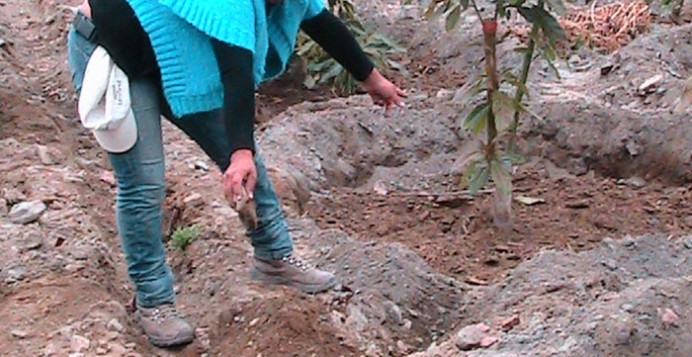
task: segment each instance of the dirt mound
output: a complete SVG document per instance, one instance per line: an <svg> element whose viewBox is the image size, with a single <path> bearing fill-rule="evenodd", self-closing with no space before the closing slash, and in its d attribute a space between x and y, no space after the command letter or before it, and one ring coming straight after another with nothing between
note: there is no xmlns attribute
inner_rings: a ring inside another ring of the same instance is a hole
<svg viewBox="0 0 692 357"><path fill-rule="evenodd" d="M453 100L456 91L422 89L412 94L408 109L387 120L363 96L296 105L264 126L260 142L285 207L299 254L337 273L343 284L333 292L315 297L251 282L246 271L253 255L238 218L221 197L219 173L205 155L170 124L163 124L168 186L165 233L192 225L200 227L199 236L183 251L167 243L181 311L196 325L197 341L183 350L163 351L150 346L127 309L132 295L113 222L114 180L102 151L74 120L74 98L65 61L64 40L71 9L51 0L38 2L0 1L0 36L10 44L0 46L0 262L0 319L7 324L0 335L0 349L8 355L217 356L405 356L424 349L447 356L461 355L452 332L478 321L489 325L464 330L481 336L481 342L464 335L463 348L490 347L463 353L481 355L548 355L550 351L573 356L654 354L673 356L689 349L690 237L681 238L692 229L689 183L690 138L683 125L686 117L665 114L673 103L680 76L689 75L689 26L659 27L620 50L620 56L585 56L589 64L573 71L561 66L565 81L555 84L544 67L536 66L534 108L550 120L526 122L522 134L530 161L515 173L517 193L545 201L537 205L515 204L518 225L513 238L495 235L488 213L489 196L471 199L458 189L459 168L454 164L467 136L458 129L463 114ZM436 42L461 44L441 51L421 42L440 28L423 26L408 8L379 2L383 22L399 11L414 22L390 22L390 31L412 40L411 58L425 61L410 63L436 89L474 73L481 50L479 39L468 35L477 29L476 18L465 17L459 30ZM289 98L272 98L270 89L263 95L273 112L302 99L298 90ZM598 245L604 236L620 237L650 233L664 234ZM509 41L501 50L506 67L518 63ZM656 172L648 162L665 163L666 170ZM547 247L568 252L542 251ZM647 81L660 73L662 80Z"/></svg>
<svg viewBox="0 0 692 357"><path fill-rule="evenodd" d="M670 242L666 236L659 235L625 239L619 242L607 239L596 249L581 253L545 251L513 270L503 282L479 291L474 297L476 304L469 304L469 322L484 322L490 329L486 334L498 339L491 347L470 352L460 351L461 337L453 338L414 356L509 356L520 355L543 356L561 355L568 356L643 356L648 355L678 357L686 356L692 349L690 331L692 320L689 315L692 281L690 281L692 252L692 236Z"/></svg>

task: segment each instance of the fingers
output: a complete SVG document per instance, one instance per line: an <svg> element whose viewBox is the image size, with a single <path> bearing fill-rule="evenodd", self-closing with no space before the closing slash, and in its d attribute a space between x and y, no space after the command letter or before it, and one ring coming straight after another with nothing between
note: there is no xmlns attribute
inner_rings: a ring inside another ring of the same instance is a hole
<svg viewBox="0 0 692 357"><path fill-rule="evenodd" d="M235 174L231 177L231 181L230 183L233 194L233 199L237 201L242 200L243 196L243 178L241 173L233 173Z"/></svg>
<svg viewBox="0 0 692 357"><path fill-rule="evenodd" d="M401 89L397 87L396 89L397 95L401 97L406 98L408 97L408 94L404 91Z"/></svg>
<svg viewBox="0 0 692 357"><path fill-rule="evenodd" d="M255 171L254 170L250 172L249 172L247 178L246 176L245 188L248 194L248 198L251 200L254 199L254 191L257 179L257 175Z"/></svg>

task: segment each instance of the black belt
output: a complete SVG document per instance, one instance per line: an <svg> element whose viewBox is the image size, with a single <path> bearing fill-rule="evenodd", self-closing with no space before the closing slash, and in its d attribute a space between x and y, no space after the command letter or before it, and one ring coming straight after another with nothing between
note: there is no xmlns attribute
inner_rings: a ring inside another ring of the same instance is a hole
<svg viewBox="0 0 692 357"><path fill-rule="evenodd" d="M76 31L81 35L91 42L96 43L97 36L96 29L92 21L81 12L78 11L75 16L73 23Z"/></svg>

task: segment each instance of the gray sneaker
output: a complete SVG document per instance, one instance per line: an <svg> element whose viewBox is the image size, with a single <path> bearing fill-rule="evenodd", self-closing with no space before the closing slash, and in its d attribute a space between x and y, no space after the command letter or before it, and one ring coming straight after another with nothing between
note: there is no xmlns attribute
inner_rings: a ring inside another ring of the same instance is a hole
<svg viewBox="0 0 692 357"><path fill-rule="evenodd" d="M289 255L281 259L275 260L271 260L255 257L251 274L251 279L273 284L280 284L289 286L310 294L314 294L326 291L334 287L337 283L336 277L332 273L318 269L307 263L291 255Z"/></svg>
<svg viewBox="0 0 692 357"><path fill-rule="evenodd" d="M195 333L193 327L181 317L179 313L173 304L164 304L151 308L145 308L138 305L135 314L137 320L152 344L158 347L169 347L187 344L193 341L195 337Z"/></svg>

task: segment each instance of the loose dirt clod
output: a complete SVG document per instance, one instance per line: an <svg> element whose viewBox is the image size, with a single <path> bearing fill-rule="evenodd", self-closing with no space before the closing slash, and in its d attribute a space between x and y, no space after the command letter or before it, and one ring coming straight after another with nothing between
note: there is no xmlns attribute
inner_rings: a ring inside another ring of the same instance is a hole
<svg viewBox="0 0 692 357"><path fill-rule="evenodd" d="M367 96L329 99L328 89L305 90L278 82L262 87L259 96L263 111L257 137L286 214L297 254L322 268L335 272L342 284L338 290L314 296L250 281L247 272L253 252L243 233L253 225L251 202L239 207L223 198L220 172L209 168L204 153L168 121L162 121L167 185L165 232L180 227L199 227L199 237L182 252L167 247L181 312L195 325L198 337L192 345L170 353L185 356L503 357L518 356L672 356L692 349L690 310L692 231L692 134L686 112L673 113L691 68L691 24L663 24L655 16L647 29L639 28L646 16L628 17L637 7L624 2L606 9L600 1L594 6L595 26L619 24L630 29L617 38L619 49L608 56L583 49L567 57L572 67L556 61L562 80L557 82L546 62L532 66L529 107L544 118L522 120L519 145L527 160L512 174L518 199L513 205L517 227L511 236L499 236L492 227L490 190L471 198L459 185L460 168L455 166L468 135L458 129L463 113L460 84L473 78L482 48L474 34L479 31L476 19L462 13L456 33L435 32L442 27L422 21L411 6L364 0L358 10L409 47L404 62L412 77L394 79L411 91L406 110L396 111L393 118L384 118ZM134 296L121 249L114 212L117 184L104 153L74 118L75 97L66 63L65 42L72 14L56 1L0 0L0 36L14 42L0 50L0 301L0 351L7 356L168 356L145 341L126 307ZM14 205L37 201L47 206L36 224L13 224L7 214ZM499 47L500 60L508 70L517 68L521 57L511 50L518 40L510 36ZM455 341L462 328L483 322L480 339L465 340L461 351ZM593 27L589 6L579 17ZM608 14L630 22L600 21Z"/></svg>

